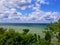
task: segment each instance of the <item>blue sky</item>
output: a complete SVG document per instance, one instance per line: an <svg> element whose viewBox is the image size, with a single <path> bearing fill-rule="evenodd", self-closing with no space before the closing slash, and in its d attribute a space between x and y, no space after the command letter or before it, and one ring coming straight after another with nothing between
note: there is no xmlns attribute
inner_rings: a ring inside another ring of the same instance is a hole
<svg viewBox="0 0 60 45"><path fill-rule="evenodd" d="M0 23L48 23L57 21L60 17L60 0L1 0L0 3Z"/></svg>
<svg viewBox="0 0 60 45"><path fill-rule="evenodd" d="M60 0L46 0L51 3L48 5L43 5L41 6L41 10L46 11L50 11L54 12L52 11L60 12L60 8L59 10L60 6Z"/></svg>

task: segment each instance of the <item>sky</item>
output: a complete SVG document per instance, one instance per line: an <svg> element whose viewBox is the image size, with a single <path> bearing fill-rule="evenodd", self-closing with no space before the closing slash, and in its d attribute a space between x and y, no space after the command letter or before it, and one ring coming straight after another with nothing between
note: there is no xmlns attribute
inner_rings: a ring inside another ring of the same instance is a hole
<svg viewBox="0 0 60 45"><path fill-rule="evenodd" d="M60 0L0 0L0 23L45 23L56 22L60 17Z"/></svg>

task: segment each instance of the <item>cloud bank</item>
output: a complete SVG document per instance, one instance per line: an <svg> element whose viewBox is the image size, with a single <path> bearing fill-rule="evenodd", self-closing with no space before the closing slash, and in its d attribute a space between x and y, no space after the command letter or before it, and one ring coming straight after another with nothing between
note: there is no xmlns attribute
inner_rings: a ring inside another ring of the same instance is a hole
<svg viewBox="0 0 60 45"><path fill-rule="evenodd" d="M50 23L51 22L57 21L60 18L59 14L60 15L60 13L59 12L45 12L45 11L40 10L41 7L43 3L43 5L45 4L48 5L51 4L48 2L44 0L0 0L0 22L12 22L15 23L16 21L17 23ZM28 10L32 10L30 13ZM25 14L24 11L28 11ZM23 11L22 14L21 11ZM20 9L18 10L18 9ZM29 9L27 10L27 9ZM34 10L34 11L33 10ZM23 13L24 13L24 14ZM26 15L27 14L27 15Z"/></svg>

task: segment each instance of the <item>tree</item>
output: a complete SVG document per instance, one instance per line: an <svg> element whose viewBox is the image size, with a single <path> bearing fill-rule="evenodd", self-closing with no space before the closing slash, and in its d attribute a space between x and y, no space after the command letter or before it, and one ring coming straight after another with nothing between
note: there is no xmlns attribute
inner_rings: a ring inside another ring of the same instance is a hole
<svg viewBox="0 0 60 45"><path fill-rule="evenodd" d="M45 40L49 42L51 42L51 34L48 32L50 31L46 32L45 36Z"/></svg>
<svg viewBox="0 0 60 45"><path fill-rule="evenodd" d="M59 31L57 36L56 37L58 40L58 45L60 45L60 31Z"/></svg>
<svg viewBox="0 0 60 45"><path fill-rule="evenodd" d="M23 34L27 34L29 31L29 29L23 29Z"/></svg>
<svg viewBox="0 0 60 45"><path fill-rule="evenodd" d="M40 35L38 35L38 40L40 40Z"/></svg>
<svg viewBox="0 0 60 45"><path fill-rule="evenodd" d="M56 37L56 39L58 39L58 44L60 42L60 19L57 22L55 22L48 25L47 27L47 31L48 31L53 34L51 36ZM47 38L48 36L46 36ZM49 34L46 34L49 35ZM51 37L49 36L49 37ZM60 44L59 45L60 45Z"/></svg>
<svg viewBox="0 0 60 45"><path fill-rule="evenodd" d="M0 30L0 34L4 34L7 29L1 27Z"/></svg>
<svg viewBox="0 0 60 45"><path fill-rule="evenodd" d="M60 19L57 21L60 22Z"/></svg>
<svg viewBox="0 0 60 45"><path fill-rule="evenodd" d="M10 29L11 30L6 31L4 35L3 34L0 40L0 45L20 45L20 44L23 39L23 38L20 33L14 31Z"/></svg>
<svg viewBox="0 0 60 45"><path fill-rule="evenodd" d="M32 45L54 45L50 43L43 39L41 39L36 42L31 44Z"/></svg>

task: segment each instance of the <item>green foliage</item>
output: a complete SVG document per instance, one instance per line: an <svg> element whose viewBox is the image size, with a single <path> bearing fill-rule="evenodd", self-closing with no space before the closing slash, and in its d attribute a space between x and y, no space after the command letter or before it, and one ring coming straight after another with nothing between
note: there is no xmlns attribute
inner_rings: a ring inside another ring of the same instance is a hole
<svg viewBox="0 0 60 45"><path fill-rule="evenodd" d="M60 31L56 37L58 40L59 43L60 41Z"/></svg>
<svg viewBox="0 0 60 45"><path fill-rule="evenodd" d="M5 34L3 33L7 30L1 27L0 30L0 34Z"/></svg>
<svg viewBox="0 0 60 45"><path fill-rule="evenodd" d="M58 21L60 24L60 19Z"/></svg>
<svg viewBox="0 0 60 45"><path fill-rule="evenodd" d="M48 30L55 32L59 32L60 30L60 20L59 18L58 22L51 23L51 24L47 26L48 28Z"/></svg>
<svg viewBox="0 0 60 45"><path fill-rule="evenodd" d="M52 44L51 44L45 40L43 39L41 39L36 42L31 45L54 45Z"/></svg>
<svg viewBox="0 0 60 45"><path fill-rule="evenodd" d="M46 41L51 42L51 35L49 31L47 31L45 35L45 40L48 40Z"/></svg>
<svg viewBox="0 0 60 45"><path fill-rule="evenodd" d="M21 34L13 31L8 32L10 31L6 32L0 40L0 45L19 45L22 40L22 36L20 35Z"/></svg>
<svg viewBox="0 0 60 45"><path fill-rule="evenodd" d="M29 29L23 29L23 34L27 34L29 31Z"/></svg>
<svg viewBox="0 0 60 45"><path fill-rule="evenodd" d="M46 29L47 31L44 31L46 35L45 35L45 39L50 40L54 38L51 38L53 36L53 37L56 37L56 39L58 39L58 42L60 43L60 19L58 21L50 24L49 24ZM47 34L46 32L48 32ZM49 31L49 32L48 31ZM60 44L59 44L60 45Z"/></svg>
<svg viewBox="0 0 60 45"><path fill-rule="evenodd" d="M12 29L7 30L9 31L6 30L6 32L3 32L5 33L0 35L1 37L0 40L0 45L50 45L50 43L45 40L40 38L40 35L34 34L27 34L28 33L28 29L24 29L24 33L26 34L28 35L23 35L22 33L16 32ZM25 32L26 32L27 33L25 33ZM1 35L2 35L3 36L1 36Z"/></svg>

